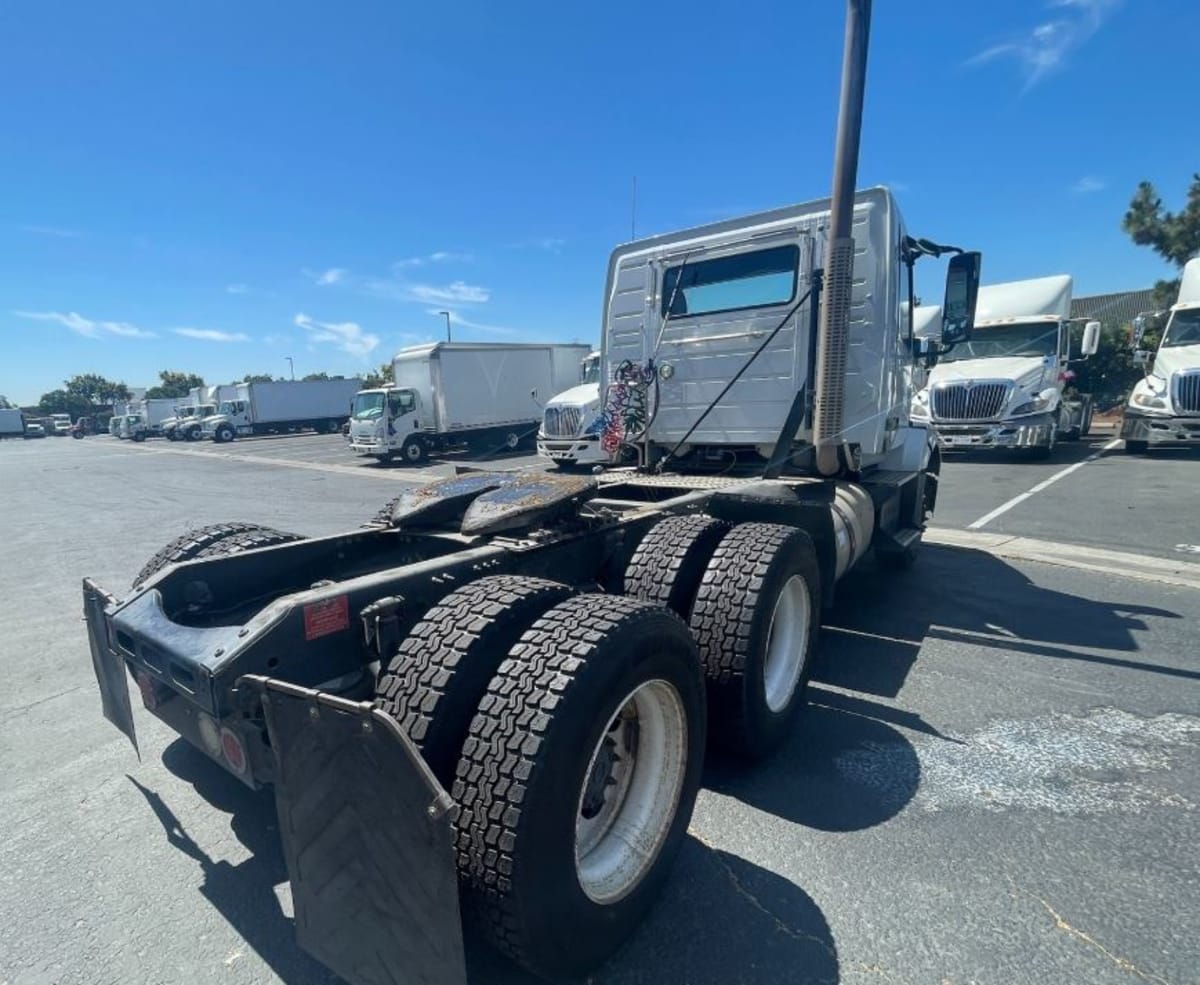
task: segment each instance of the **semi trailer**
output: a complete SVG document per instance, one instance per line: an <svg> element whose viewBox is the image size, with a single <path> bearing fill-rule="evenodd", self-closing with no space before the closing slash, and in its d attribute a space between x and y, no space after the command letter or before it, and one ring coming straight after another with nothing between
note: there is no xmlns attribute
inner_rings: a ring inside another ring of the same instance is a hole
<svg viewBox="0 0 1200 985"><path fill-rule="evenodd" d="M1144 378L1135 384L1124 410L1121 431L1125 450L1132 454L1143 454L1152 448L1168 446L1194 446L1200 443L1200 259L1194 259L1185 264L1177 300L1166 315L1166 324L1155 352L1142 347L1149 320L1142 314L1135 321L1133 342L1137 359L1145 368Z"/></svg>
<svg viewBox="0 0 1200 985"><path fill-rule="evenodd" d="M1070 362L1095 354L1099 339L1099 322L1086 323L1079 352L1072 353L1071 276L1060 275L980 287L974 338L940 355L925 385L914 398L911 416L928 423L945 449L1028 449L1037 457L1049 458L1058 440L1077 440L1088 433L1093 413L1092 398L1072 388Z"/></svg>
<svg viewBox="0 0 1200 985"><path fill-rule="evenodd" d="M25 438L25 420L23 412L18 408L0 408L0 438Z"/></svg>
<svg viewBox="0 0 1200 985"><path fill-rule="evenodd" d="M440 343L408 347L393 357L393 383L387 387L364 389L356 395L350 421L349 446L354 453L387 461L395 457L416 465L430 455L461 446L483 451L514 450L532 438L538 427L540 402L576 380L581 357L590 349L582 344Z"/></svg>
<svg viewBox="0 0 1200 985"><path fill-rule="evenodd" d="M201 423L202 437L218 442L229 442L240 436L285 433L307 429L336 434L349 417L352 402L362 382L356 378L338 379L244 383L233 385L233 392L223 395L215 414L204 417Z"/></svg>
<svg viewBox="0 0 1200 985"><path fill-rule="evenodd" d="M537 453L561 468L579 465L591 465L607 462L609 457L600 446L600 433L602 426L600 395L600 351L592 351L582 360L579 382L574 386L554 396L545 406L537 438Z"/></svg>
<svg viewBox="0 0 1200 985"><path fill-rule="evenodd" d="M273 787L300 944L349 983L465 981L461 913L469 910L486 937L523 967L555 980L593 969L635 930L662 887L688 827L709 742L751 761L779 747L804 704L820 619L844 575L869 553L894 570L911 562L936 501L940 454L933 432L910 418L913 368L970 339L980 254L954 252L938 338L916 339L907 284L918 257L951 250L909 237L891 193L872 188L835 208L825 199L626 244L611 255L604 297L601 342L603 441L638 464L594 474L474 472L403 491L363 527L316 538L235 522L188 531L151 557L120 597L85 578L82 602L104 715L137 747L128 676L143 707L248 787Z"/></svg>

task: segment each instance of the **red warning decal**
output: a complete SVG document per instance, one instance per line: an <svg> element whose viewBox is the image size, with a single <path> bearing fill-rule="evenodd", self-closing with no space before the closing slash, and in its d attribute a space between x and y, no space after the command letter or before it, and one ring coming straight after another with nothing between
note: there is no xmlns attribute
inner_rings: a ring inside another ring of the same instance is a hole
<svg viewBox="0 0 1200 985"><path fill-rule="evenodd" d="M348 599L347 595L307 605L303 609L306 640L310 641L337 632L348 629L350 624Z"/></svg>

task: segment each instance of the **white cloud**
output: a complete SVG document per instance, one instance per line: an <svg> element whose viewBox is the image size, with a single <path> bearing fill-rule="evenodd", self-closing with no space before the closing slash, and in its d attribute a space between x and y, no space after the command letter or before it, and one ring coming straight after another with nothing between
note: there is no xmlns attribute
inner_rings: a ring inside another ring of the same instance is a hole
<svg viewBox="0 0 1200 985"><path fill-rule="evenodd" d="M477 304L486 303L490 297L490 289L459 280L446 285L413 284L405 285L403 289L410 300L422 303L460 303Z"/></svg>
<svg viewBox="0 0 1200 985"><path fill-rule="evenodd" d="M126 322L98 321L86 318L75 312L42 312L14 311L13 315L33 320L55 322L62 325L81 336L89 338L102 338L107 335L136 338L155 338L157 333L145 330Z"/></svg>
<svg viewBox="0 0 1200 985"><path fill-rule="evenodd" d="M318 286L331 286L343 281L348 271L343 268L330 268L324 271L316 273L310 273L311 277Z"/></svg>
<svg viewBox="0 0 1200 985"><path fill-rule="evenodd" d="M79 231L56 227L36 225L22 225L19 228L26 232L49 237L71 239L80 237L82 235Z"/></svg>
<svg viewBox="0 0 1200 985"><path fill-rule="evenodd" d="M380 342L379 337L373 333L365 332L359 324L352 322L332 323L320 322L303 313L298 313L293 320L294 325L307 331L312 342L332 343L349 354L364 358L370 355Z"/></svg>
<svg viewBox="0 0 1200 985"><path fill-rule="evenodd" d="M436 251L427 255L411 257L397 261L392 266L396 271L420 267L430 264L463 263L469 263L474 259L470 253L449 251Z"/></svg>
<svg viewBox="0 0 1200 985"><path fill-rule="evenodd" d="M175 334L192 339L223 343L250 341L250 337L243 333L233 333L212 329L205 329L184 327L170 330Z"/></svg>
<svg viewBox="0 0 1200 985"><path fill-rule="evenodd" d="M1091 176L1083 176L1071 186L1071 190L1076 194L1088 194L1102 191L1106 186L1106 182L1102 179Z"/></svg>
<svg viewBox="0 0 1200 985"><path fill-rule="evenodd" d="M228 294L235 295L245 295L251 293L248 284L238 283L227 285L225 289Z"/></svg>
<svg viewBox="0 0 1200 985"><path fill-rule="evenodd" d="M1011 59L1017 63L1023 78L1022 92L1029 90L1053 72L1065 66L1070 55L1079 49L1096 33L1118 8L1124 0L1051 0L1047 8L1060 12L1057 16L1033 27L1023 36L984 49L966 62L967 66L977 66L1004 59Z"/></svg>
<svg viewBox="0 0 1200 985"><path fill-rule="evenodd" d="M511 244L512 249L535 249L556 254L561 252L567 241L563 238L547 236L521 241Z"/></svg>
<svg viewBox="0 0 1200 985"><path fill-rule="evenodd" d="M463 317L456 311L450 309L450 319L452 331L457 328L465 328L491 335L506 336L512 336L517 334L516 330L509 327L477 322ZM429 309L426 313L432 316L442 316L442 311L435 309Z"/></svg>

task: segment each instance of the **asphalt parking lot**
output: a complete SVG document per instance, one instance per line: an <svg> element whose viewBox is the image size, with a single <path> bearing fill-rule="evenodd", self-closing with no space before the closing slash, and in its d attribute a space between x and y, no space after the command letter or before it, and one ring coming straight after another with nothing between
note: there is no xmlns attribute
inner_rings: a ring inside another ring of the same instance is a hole
<svg viewBox="0 0 1200 985"><path fill-rule="evenodd" d="M843 584L822 636L811 704L783 751L757 768L710 762L689 838L664 898L629 945L590 979L596 983L879 982L903 985L990 983L1187 983L1200 981L1200 888L1195 861L1200 784L1200 670L1193 645L1200 605L1200 556L1176 548L1200 537L1196 453L1129 458L1102 436L1060 451L1055 462L954 456L945 467L937 525L962 537L932 537L916 569L897 578L866 564ZM336 532L366 520L403 484L449 474L456 463L384 468L351 458L339 436L298 436L212 445L131 444L107 438L0 443L0 586L6 601L0 660L9 674L0 705L0 818L0 985L119 982L317 983L335 979L296 948L271 796L249 792L144 713L137 717L143 760L101 716L79 609L79 579L88 574L119 594L148 556L186 527L239 518L311 535ZM979 549L988 533L1063 543L1052 565ZM1078 561L1068 545L1111 549L1159 559L1136 577ZM472 985L532 981L481 948L471 948ZM536 468L537 459L517 455L488 465Z"/></svg>

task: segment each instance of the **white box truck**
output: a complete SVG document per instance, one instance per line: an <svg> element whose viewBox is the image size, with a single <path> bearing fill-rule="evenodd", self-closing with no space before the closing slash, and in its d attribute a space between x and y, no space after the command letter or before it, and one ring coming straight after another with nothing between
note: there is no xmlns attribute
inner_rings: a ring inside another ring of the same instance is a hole
<svg viewBox="0 0 1200 985"><path fill-rule="evenodd" d="M25 434L24 414L17 408L2 408L0 412L0 438L24 438Z"/></svg>
<svg viewBox="0 0 1200 985"><path fill-rule="evenodd" d="M202 420L202 435L217 442L228 442L239 436L286 433L309 429L320 432L337 433L348 419L352 402L361 385L359 378L342 379L243 383L234 385L233 392L219 403L216 414Z"/></svg>
<svg viewBox="0 0 1200 985"><path fill-rule="evenodd" d="M193 387L185 399L175 405L175 415L162 422L162 433L171 441L193 441L200 439L202 432L202 421L207 417L215 415L221 401L236 398L236 384Z"/></svg>
<svg viewBox="0 0 1200 985"><path fill-rule="evenodd" d="M537 432L542 411L541 401L577 382L581 360L591 347L579 344L445 343L418 345L403 350L393 359L393 383L390 387L364 390L356 395L350 426L350 447L355 453L386 461L398 456L412 465L423 461L428 455L464 445L482 451L514 450Z"/></svg>
<svg viewBox="0 0 1200 985"><path fill-rule="evenodd" d="M1177 302L1170 309L1166 326L1155 353L1140 348L1147 321L1142 315L1135 322L1134 344L1137 358L1146 368L1145 377L1134 386L1124 412L1121 433L1126 451L1132 454L1146 453L1151 447L1200 445L1200 258L1188 262L1184 268Z"/></svg>
<svg viewBox="0 0 1200 985"><path fill-rule="evenodd" d="M939 356L925 386L916 394L910 411L914 420L928 423L943 447L953 449L1028 448L1036 457L1049 458L1058 440L1077 440L1089 431L1093 410L1091 396L1072 391L1069 363L1095 353L1099 339L1099 322L1087 322L1079 355L1071 355L1071 316L1072 277L1059 275L980 287L973 339Z"/></svg>
<svg viewBox="0 0 1200 985"><path fill-rule="evenodd" d="M609 462L610 456L600 448L600 431L602 424L600 401L600 352L596 350L588 354L581 363L579 384L555 396L545 406L537 439L537 453L561 468Z"/></svg>
<svg viewBox="0 0 1200 985"><path fill-rule="evenodd" d="M70 415L66 413L57 413L49 415L52 425L52 429L49 433L55 436L66 436L70 434L72 423Z"/></svg>

